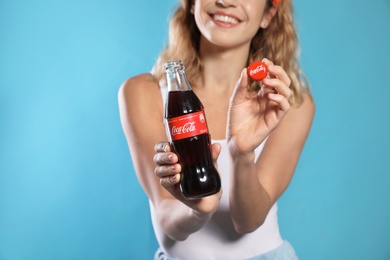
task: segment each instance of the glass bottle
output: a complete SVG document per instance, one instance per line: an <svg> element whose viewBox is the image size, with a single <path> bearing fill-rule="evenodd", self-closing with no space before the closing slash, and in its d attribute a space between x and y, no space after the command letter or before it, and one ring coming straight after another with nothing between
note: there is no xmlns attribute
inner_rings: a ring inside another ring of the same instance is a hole
<svg viewBox="0 0 390 260"><path fill-rule="evenodd" d="M209 133L203 106L200 100L192 90L187 80L184 67L181 60L166 62L164 65L168 88L168 93L165 105L165 123L167 131L167 135L174 152L178 155L179 161L182 167L180 183L180 188L183 195L186 199L195 199L211 195L219 192L221 187L221 181L218 172L214 166L211 155L211 138Z"/></svg>

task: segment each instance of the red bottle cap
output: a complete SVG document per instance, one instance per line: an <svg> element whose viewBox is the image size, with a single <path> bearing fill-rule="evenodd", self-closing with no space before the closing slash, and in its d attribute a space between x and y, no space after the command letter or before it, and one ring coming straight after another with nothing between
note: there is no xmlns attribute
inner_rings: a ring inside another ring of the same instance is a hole
<svg viewBox="0 0 390 260"><path fill-rule="evenodd" d="M247 70L248 76L252 79L256 81L259 81L263 79L267 76L268 70L267 66L264 62L256 61L254 62L253 62L249 65Z"/></svg>

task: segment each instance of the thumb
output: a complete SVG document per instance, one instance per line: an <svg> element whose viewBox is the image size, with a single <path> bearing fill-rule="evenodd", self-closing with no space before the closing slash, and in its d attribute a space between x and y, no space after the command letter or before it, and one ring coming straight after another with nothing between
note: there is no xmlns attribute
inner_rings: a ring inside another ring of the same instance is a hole
<svg viewBox="0 0 390 260"><path fill-rule="evenodd" d="M232 101L234 105L234 103L238 103L242 100L246 100L245 99L247 95L247 91L249 83L249 79L247 73L247 68L244 68L241 73L239 80L237 81L235 89L232 98L233 98Z"/></svg>
<svg viewBox="0 0 390 260"><path fill-rule="evenodd" d="M213 145L212 143L211 150L211 154L213 162L216 168L217 168L217 160L221 151L221 145L218 143L214 143Z"/></svg>

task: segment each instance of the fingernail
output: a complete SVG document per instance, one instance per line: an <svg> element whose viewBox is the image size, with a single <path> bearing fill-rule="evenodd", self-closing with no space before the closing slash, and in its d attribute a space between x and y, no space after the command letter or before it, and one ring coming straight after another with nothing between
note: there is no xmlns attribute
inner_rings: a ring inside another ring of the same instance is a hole
<svg viewBox="0 0 390 260"><path fill-rule="evenodd" d="M169 161L171 162L173 158L173 155L169 155L168 158Z"/></svg>

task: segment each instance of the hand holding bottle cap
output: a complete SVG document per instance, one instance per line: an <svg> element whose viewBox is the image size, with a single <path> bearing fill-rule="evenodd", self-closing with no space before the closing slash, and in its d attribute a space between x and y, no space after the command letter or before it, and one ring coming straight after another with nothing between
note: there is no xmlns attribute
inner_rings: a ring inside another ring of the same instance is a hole
<svg viewBox="0 0 390 260"><path fill-rule="evenodd" d="M248 66L247 70L248 76L252 79L256 81L260 81L267 77L268 71L267 65L263 62L258 61L254 61Z"/></svg>

